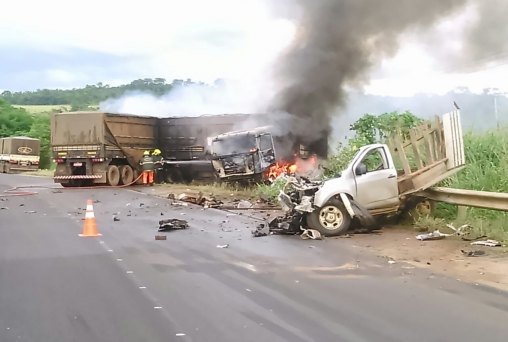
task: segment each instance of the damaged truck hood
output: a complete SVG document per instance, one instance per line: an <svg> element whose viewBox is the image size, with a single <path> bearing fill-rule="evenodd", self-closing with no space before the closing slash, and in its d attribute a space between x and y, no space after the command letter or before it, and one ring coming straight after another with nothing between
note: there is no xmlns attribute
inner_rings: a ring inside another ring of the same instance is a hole
<svg viewBox="0 0 508 342"><path fill-rule="evenodd" d="M314 208L323 206L328 200L339 193L343 193L351 195L355 193L354 184L355 183L343 177L339 177L323 181L310 181L302 178L288 177L286 184L280 194L278 199L285 211L296 210L300 212L312 212Z"/></svg>

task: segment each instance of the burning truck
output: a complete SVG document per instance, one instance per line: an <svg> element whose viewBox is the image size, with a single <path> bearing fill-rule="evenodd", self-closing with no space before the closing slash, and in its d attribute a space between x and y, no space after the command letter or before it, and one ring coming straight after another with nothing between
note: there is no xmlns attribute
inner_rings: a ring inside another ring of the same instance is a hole
<svg viewBox="0 0 508 342"><path fill-rule="evenodd" d="M212 164L219 178L226 181L245 181L260 182L264 180L267 170L276 163L276 151L273 138L267 127L261 127L256 129L226 133L217 136L212 139L211 147L212 157Z"/></svg>
<svg viewBox="0 0 508 342"><path fill-rule="evenodd" d="M285 137L271 135L274 127L266 126L247 130L224 133L212 138L211 149L213 167L220 180L227 181L266 182L273 182L280 174L293 175L297 173L306 173L309 169L316 170L318 157L301 144L288 143ZM328 145L327 137L320 142L326 146Z"/></svg>

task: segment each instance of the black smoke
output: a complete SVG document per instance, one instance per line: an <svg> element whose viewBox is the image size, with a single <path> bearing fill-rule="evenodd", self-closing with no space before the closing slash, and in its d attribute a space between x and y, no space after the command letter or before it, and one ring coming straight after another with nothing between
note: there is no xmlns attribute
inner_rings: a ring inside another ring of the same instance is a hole
<svg viewBox="0 0 508 342"><path fill-rule="evenodd" d="M504 0L311 0L286 0L278 4L276 10L280 11L297 25L296 38L280 58L275 68L275 77L281 89L274 97L271 106L271 112L283 114L279 124L287 134L288 139L311 146L330 132L331 115L346 104L348 89L361 87L368 80L369 72L384 59L393 55L397 52L402 34L424 32L440 20L458 12L469 5L474 6L479 14L476 21L466 28L467 36L463 48L473 56L483 57L490 51L499 50L499 44L507 46L508 30L505 22L508 6L508 1ZM504 36L505 40L496 44L496 33ZM505 10L501 12L496 12L496 6ZM496 25L501 25L501 29L497 30ZM491 21L483 16L490 16ZM322 151L314 151L322 155Z"/></svg>

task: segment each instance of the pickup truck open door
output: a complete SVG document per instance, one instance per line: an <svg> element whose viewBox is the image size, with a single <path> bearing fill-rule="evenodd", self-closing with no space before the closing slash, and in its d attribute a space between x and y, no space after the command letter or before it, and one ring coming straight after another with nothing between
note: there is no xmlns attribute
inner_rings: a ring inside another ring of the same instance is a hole
<svg viewBox="0 0 508 342"><path fill-rule="evenodd" d="M398 206L399 201L399 197L397 177L397 171L395 167L390 153L386 145L379 144L373 145L358 155L355 161L352 165L356 187L356 200L368 209L387 208Z"/></svg>

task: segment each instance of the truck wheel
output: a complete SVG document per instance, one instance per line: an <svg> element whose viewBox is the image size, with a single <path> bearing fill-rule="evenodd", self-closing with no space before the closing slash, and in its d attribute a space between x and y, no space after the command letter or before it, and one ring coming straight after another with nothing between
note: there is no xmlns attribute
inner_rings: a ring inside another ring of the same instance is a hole
<svg viewBox="0 0 508 342"><path fill-rule="evenodd" d="M340 200L332 198L324 205L322 207L307 215L307 224L312 229L318 230L323 236L335 236L344 234L349 229L351 222L351 218L344 205Z"/></svg>
<svg viewBox="0 0 508 342"><path fill-rule="evenodd" d="M120 178L120 172L117 166L115 165L109 165L107 169L107 184L111 186L116 186L119 184Z"/></svg>
<svg viewBox="0 0 508 342"><path fill-rule="evenodd" d="M125 185L132 183L134 179L134 172L132 168L128 165L123 165L119 167L120 179L121 183Z"/></svg>

